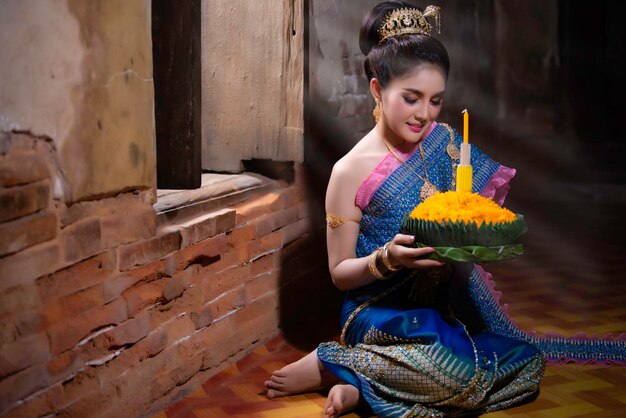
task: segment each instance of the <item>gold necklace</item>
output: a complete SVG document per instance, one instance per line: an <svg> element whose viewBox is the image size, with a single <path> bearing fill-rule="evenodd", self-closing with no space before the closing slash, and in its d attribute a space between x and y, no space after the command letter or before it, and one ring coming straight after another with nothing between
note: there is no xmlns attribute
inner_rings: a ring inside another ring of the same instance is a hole
<svg viewBox="0 0 626 418"><path fill-rule="evenodd" d="M424 174L425 177L423 177L419 174L398 155L395 150L387 141L383 139L383 141L389 150L395 157L399 161L403 164L423 181L424 183L420 190L420 197L422 201L432 196L439 191L435 185L430 182L427 171L425 161L425 157L421 142L418 145L423 164Z"/></svg>

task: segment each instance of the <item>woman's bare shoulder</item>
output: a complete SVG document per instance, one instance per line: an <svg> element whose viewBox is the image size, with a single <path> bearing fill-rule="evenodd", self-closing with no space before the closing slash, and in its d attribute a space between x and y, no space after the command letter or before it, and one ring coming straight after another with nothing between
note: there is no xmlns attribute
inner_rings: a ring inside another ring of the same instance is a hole
<svg viewBox="0 0 626 418"><path fill-rule="evenodd" d="M355 205L355 200L360 186L385 156L384 150L375 147L376 143L371 141L371 137L366 136L342 158L335 163L330 178L327 191L327 204L331 209L337 208L337 204L345 210L349 206L354 207L358 211Z"/></svg>
<svg viewBox="0 0 626 418"><path fill-rule="evenodd" d="M350 151L335 163L332 171L331 178L341 182L349 181L356 181L359 185L376 166L380 160L384 155L379 152L372 144L370 135L366 135L363 139L358 142Z"/></svg>

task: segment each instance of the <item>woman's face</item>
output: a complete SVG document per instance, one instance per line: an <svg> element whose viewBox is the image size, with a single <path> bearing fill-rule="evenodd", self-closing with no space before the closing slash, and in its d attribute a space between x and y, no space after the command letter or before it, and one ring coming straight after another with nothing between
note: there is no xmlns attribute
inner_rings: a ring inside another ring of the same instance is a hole
<svg viewBox="0 0 626 418"><path fill-rule="evenodd" d="M419 65L414 72L405 77L392 79L382 91L383 130L385 138L395 145L405 142L416 143L423 139L424 134L429 130L431 124L439 115L442 105L446 81L442 70L436 65L425 63Z"/></svg>

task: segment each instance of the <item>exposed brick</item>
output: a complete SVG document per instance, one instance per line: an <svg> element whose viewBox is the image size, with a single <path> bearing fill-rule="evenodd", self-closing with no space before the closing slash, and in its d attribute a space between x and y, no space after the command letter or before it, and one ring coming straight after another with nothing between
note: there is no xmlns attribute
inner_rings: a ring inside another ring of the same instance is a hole
<svg viewBox="0 0 626 418"><path fill-rule="evenodd" d="M97 285L92 287L63 297L50 303L42 309L42 314L45 316L47 325L63 322L69 318L77 317L94 308L104 305L104 299L101 285Z"/></svg>
<svg viewBox="0 0 626 418"><path fill-rule="evenodd" d="M141 360L145 358L153 357L162 351L167 347L168 339L167 332L163 329L157 329L157 330L150 332L148 336L136 343L132 348L137 354L139 359Z"/></svg>
<svg viewBox="0 0 626 418"><path fill-rule="evenodd" d="M216 228L215 235L228 232L234 228L236 224L236 211L232 209L226 209L224 213L218 215L216 221Z"/></svg>
<svg viewBox="0 0 626 418"><path fill-rule="evenodd" d="M271 292L276 293L279 286L279 278L280 276L279 271L274 271L270 272L264 273L245 283L244 287L245 289L245 303L248 304L265 295Z"/></svg>
<svg viewBox="0 0 626 418"><path fill-rule="evenodd" d="M118 298L129 288L137 283L141 278L135 277L129 274L121 274L113 278L107 280L102 283L104 303L108 303Z"/></svg>
<svg viewBox="0 0 626 418"><path fill-rule="evenodd" d="M138 342L132 347L125 351L131 351L127 354L133 354L140 361L147 358L156 356L167 348L172 346L191 335L195 332L195 326L189 314L180 316L174 317L161 324L143 339Z"/></svg>
<svg viewBox="0 0 626 418"><path fill-rule="evenodd" d="M243 323L239 328L241 334L245 336L245 339L240 339L239 344L244 343L244 349L248 349L253 344L265 339L277 331L279 323L279 319L276 311L270 311L262 315L257 316L247 322Z"/></svg>
<svg viewBox="0 0 626 418"><path fill-rule="evenodd" d="M66 409L69 406L74 404L82 398L85 398L92 394L103 391L98 378L94 376L96 374L91 370L88 369L80 371L73 377L62 383L62 387L63 391L61 399L56 403L57 411Z"/></svg>
<svg viewBox="0 0 626 418"><path fill-rule="evenodd" d="M203 328L211 324L213 320L212 309L211 304L207 304L202 307L196 311L189 314L194 324L196 330Z"/></svg>
<svg viewBox="0 0 626 418"><path fill-rule="evenodd" d="M82 339L87 336L90 332L108 325L116 325L127 319L127 308L124 299L119 299L106 305L92 309L77 317L69 318L64 322L53 326L48 330L51 344L51 352L56 355L65 351L73 347Z"/></svg>
<svg viewBox="0 0 626 418"><path fill-rule="evenodd" d="M310 232L310 220L307 218L305 218L300 220L293 224L286 226L280 230L282 237L282 246L285 246L298 239L303 237Z"/></svg>
<svg viewBox="0 0 626 418"><path fill-rule="evenodd" d="M243 306L245 302L245 290L243 286L240 286L219 296L214 300L210 302L211 310L211 314L213 318L219 318Z"/></svg>
<svg viewBox="0 0 626 418"><path fill-rule="evenodd" d="M187 381L196 374L197 374L202 365L202 354L186 357L184 362L173 363L179 365L173 369L168 370L158 375L155 380L152 381L150 387L150 399L158 399L177 386Z"/></svg>
<svg viewBox="0 0 626 418"><path fill-rule="evenodd" d="M87 218L97 217L98 218L105 218L133 211L140 208L146 208L151 209L151 205L149 196L150 192L129 192L112 197L96 200L84 201L73 204L60 212L60 221L63 226L73 224Z"/></svg>
<svg viewBox="0 0 626 418"><path fill-rule="evenodd" d="M227 235L228 245L230 247L234 250L237 255L237 263L240 264L247 262L249 260L247 256L248 252L247 247L254 239L255 235L255 227L252 225L241 225L236 228Z"/></svg>
<svg viewBox="0 0 626 418"><path fill-rule="evenodd" d="M246 306L224 319L214 322L211 326L202 331L202 340L205 346L202 370L217 367L230 357L241 351L248 349L253 342L264 339L277 330L278 320L275 297L265 297L255 302L251 305Z"/></svg>
<svg viewBox="0 0 626 418"><path fill-rule="evenodd" d="M41 363L0 380L0 392L3 396L0 396L0 415L11 407L15 406L16 402L39 390L45 389L49 384L47 376L46 364Z"/></svg>
<svg viewBox="0 0 626 418"><path fill-rule="evenodd" d="M294 187L287 187L289 188L282 189L280 193L280 198L279 200L281 208L287 208L295 206L302 200L301 192L298 188Z"/></svg>
<svg viewBox="0 0 626 418"><path fill-rule="evenodd" d="M17 285L30 283L34 282L36 278L53 272L62 266L59 246L57 242L49 242L32 247L20 252L6 257L0 258L0 291Z"/></svg>
<svg viewBox="0 0 626 418"><path fill-rule="evenodd" d="M185 286L184 279L178 275L177 277L173 277L164 279L164 284L162 294L165 300L169 302L178 297L184 292Z"/></svg>
<svg viewBox="0 0 626 418"><path fill-rule="evenodd" d="M221 209L190 220L179 225L182 239L181 247L186 247L193 244L216 235L227 232L233 229L235 225L236 213L234 209Z"/></svg>
<svg viewBox="0 0 626 418"><path fill-rule="evenodd" d="M296 222L298 214L298 211L296 207L291 207L262 216L249 222L249 224L254 226L255 233L253 238L258 238L266 235L286 225Z"/></svg>
<svg viewBox="0 0 626 418"><path fill-rule="evenodd" d="M7 187L30 183L45 179L50 177L49 169L46 162L41 156L34 154L20 154L16 153L7 158L3 159L0 163L0 186Z"/></svg>
<svg viewBox="0 0 626 418"><path fill-rule="evenodd" d="M168 256L167 258L153 261L126 271L122 273L131 277L136 281L142 281L149 282L160 279L164 277L170 277L176 272L176 268L170 265L175 263L169 261L172 256Z"/></svg>
<svg viewBox="0 0 626 418"><path fill-rule="evenodd" d="M206 277L204 281L200 284L205 301L210 301L227 292L243 284L243 283L251 278L250 270L252 266L248 265L243 266L236 266L212 276Z"/></svg>
<svg viewBox="0 0 626 418"><path fill-rule="evenodd" d="M203 362L202 369L204 370L218 366L222 363L229 357L233 355L242 349L238 344L238 338L231 338L239 332L233 327L234 321L234 316L232 315L214 322L210 327L201 330L196 334L196 338L199 344L204 346L203 357Z"/></svg>
<svg viewBox="0 0 626 418"><path fill-rule="evenodd" d="M255 319L272 315L278 318L278 292L274 293L271 293L259 298L238 311L234 316L234 325L235 329L239 329L246 326L246 324L253 322Z"/></svg>
<svg viewBox="0 0 626 418"><path fill-rule="evenodd" d="M119 262L119 267L120 271L124 271L136 266L144 264L158 259L180 249L181 238L180 233L177 229L164 229L158 233L156 237L150 239L129 244L118 248Z"/></svg>
<svg viewBox="0 0 626 418"><path fill-rule="evenodd" d="M164 280L158 280L153 282L138 285L131 288L124 292L123 295L128 307L128 316L133 317L139 312L163 299L163 292Z"/></svg>
<svg viewBox="0 0 626 418"><path fill-rule="evenodd" d="M237 225L245 223L252 219L274 210L280 209L280 191L272 191L256 199L250 200L236 206L235 207L237 213L236 220Z"/></svg>
<svg viewBox="0 0 626 418"><path fill-rule="evenodd" d="M106 412L111 408L111 404L117 401L117 387L114 385L102 385L98 391L90 392L86 394L82 393L80 397L74 402L69 404L60 410L56 411L55 417L62 418L78 418L96 416L107 416Z"/></svg>
<svg viewBox="0 0 626 418"><path fill-rule="evenodd" d="M47 211L43 211L13 221L0 224L0 256L12 253L52 239L56 236L57 228L57 219L55 214Z"/></svg>
<svg viewBox="0 0 626 418"><path fill-rule="evenodd" d="M49 384L63 381L73 374L80 370L83 365L82 361L76 350L72 350L61 354L50 360L47 365L47 371Z"/></svg>
<svg viewBox="0 0 626 418"><path fill-rule="evenodd" d="M72 263L77 262L92 256L100 252L102 248L101 241L101 227L99 219L98 218L88 219L66 227L62 232L62 238L66 261Z"/></svg>
<svg viewBox="0 0 626 418"><path fill-rule="evenodd" d="M45 276L37 280L37 285L39 289L42 301L51 301L85 289L106 281L113 273L116 267L116 255L114 251L108 251L73 265L50 275Z"/></svg>
<svg viewBox="0 0 626 418"><path fill-rule="evenodd" d="M255 277L261 274L269 272L280 267L281 261L282 251L280 252L274 252L266 255L257 259L250 263L250 278Z"/></svg>
<svg viewBox="0 0 626 418"><path fill-rule="evenodd" d="M10 344L15 342L18 338L18 334L15 322L15 318L5 318L0 322L0 344Z"/></svg>
<svg viewBox="0 0 626 418"><path fill-rule="evenodd" d="M204 267L217 262L221 259L221 254L226 252L228 248L226 235L222 234L217 236L201 241L189 247L183 249L179 252L173 255L172 260L176 265L175 269L178 271L182 270L193 264L199 264Z"/></svg>
<svg viewBox="0 0 626 418"><path fill-rule="evenodd" d="M33 284L15 286L4 291L0 292L0 317L6 317L18 312L21 312L32 309L40 305L41 303L37 286Z"/></svg>
<svg viewBox="0 0 626 418"><path fill-rule="evenodd" d="M220 255L220 260L205 267L198 264L191 264L185 271L191 273L186 277L190 286L196 286L202 290L202 295L207 296L210 291L210 287L207 287L209 283L221 283L216 287L221 287L223 283L229 282L229 278L223 276L228 276L230 271L239 267L235 251L229 248L226 252ZM219 289L215 295L221 293ZM212 299L216 296L214 296L209 299Z"/></svg>
<svg viewBox="0 0 626 418"><path fill-rule="evenodd" d="M130 352L126 349L118 359L127 363L123 371L121 370L116 373L109 373L110 369L106 371L107 377L101 380L105 387L113 385L117 388L116 393L108 395L107 403L103 404L100 410L107 412L103 416L130 416L129 417L141 416L138 406L151 404L155 400L150 397L152 382L159 374L172 369L186 361L178 355L178 351L176 347L169 347L156 356L143 360L140 364L135 361L132 364L127 362L124 358ZM122 415L116 415L108 411L111 405L115 405L117 411L123 410ZM95 399L93 400L99 403L99 400ZM112 398L116 402L111 402ZM126 404L126 408L122 407Z"/></svg>
<svg viewBox="0 0 626 418"><path fill-rule="evenodd" d="M49 202L49 181L6 189L0 190L0 222L4 222L37 212L47 207Z"/></svg>
<svg viewBox="0 0 626 418"><path fill-rule="evenodd" d="M129 319L123 322L107 333L103 334L108 341L110 347L115 348L124 346L129 344L133 344L145 337L150 333L151 328L150 315L147 313L143 313L133 318Z"/></svg>
<svg viewBox="0 0 626 418"><path fill-rule="evenodd" d="M41 313L37 310L32 310L19 313L12 318L12 322L14 323L16 332L18 336L23 337L41 332L44 328L45 324L45 319Z"/></svg>
<svg viewBox="0 0 626 418"><path fill-rule="evenodd" d="M276 251L282 247L283 236L281 232L282 229L252 241L246 246L240 249L238 256L238 260L242 263L252 261L258 258Z"/></svg>
<svg viewBox="0 0 626 418"><path fill-rule="evenodd" d="M25 337L12 344L8 344L0 345L0 379L8 375L24 369L31 366L44 361L48 359L50 355L49 350L49 344L46 334L38 334Z"/></svg>
<svg viewBox="0 0 626 418"><path fill-rule="evenodd" d="M102 231L102 248L109 248L143 239L150 238L154 236L156 232L156 214L154 210L151 206L142 205L134 207L127 208L109 216L105 216L100 219Z"/></svg>
<svg viewBox="0 0 626 418"><path fill-rule="evenodd" d="M27 402L21 402L16 404L14 408L8 411L2 418L42 417L52 415L57 411L59 403L63 396L63 388L61 384L56 384L29 397Z"/></svg>

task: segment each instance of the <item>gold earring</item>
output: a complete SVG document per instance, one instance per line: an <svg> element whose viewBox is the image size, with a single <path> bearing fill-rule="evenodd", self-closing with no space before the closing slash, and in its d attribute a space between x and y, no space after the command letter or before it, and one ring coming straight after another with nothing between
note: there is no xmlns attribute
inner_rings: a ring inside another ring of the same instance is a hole
<svg viewBox="0 0 626 418"><path fill-rule="evenodd" d="M378 124L382 116L382 110L380 104L380 100L377 98L375 98L376 105L372 113L374 117L376 124Z"/></svg>

